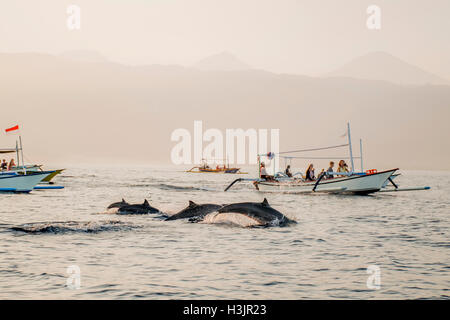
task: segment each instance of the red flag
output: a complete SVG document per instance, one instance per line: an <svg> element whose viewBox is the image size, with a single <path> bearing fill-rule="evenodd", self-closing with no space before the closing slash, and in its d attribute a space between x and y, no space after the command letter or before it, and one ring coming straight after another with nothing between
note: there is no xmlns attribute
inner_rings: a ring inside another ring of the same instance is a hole
<svg viewBox="0 0 450 320"><path fill-rule="evenodd" d="M8 128L4 131L7 133L14 133L12 132L17 131L19 130L19 126L17 124L16 126L9 128Z"/></svg>

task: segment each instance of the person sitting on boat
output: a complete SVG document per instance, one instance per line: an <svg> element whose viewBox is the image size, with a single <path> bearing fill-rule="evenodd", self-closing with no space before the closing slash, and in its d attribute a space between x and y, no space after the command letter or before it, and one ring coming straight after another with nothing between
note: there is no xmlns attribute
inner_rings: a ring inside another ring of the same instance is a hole
<svg viewBox="0 0 450 320"><path fill-rule="evenodd" d="M12 170L16 165L14 159L11 159L11 160L7 168L8 171Z"/></svg>
<svg viewBox="0 0 450 320"><path fill-rule="evenodd" d="M310 164L307 169L306 171L305 178L306 181L313 181L315 180L314 169L313 164Z"/></svg>
<svg viewBox="0 0 450 320"><path fill-rule="evenodd" d="M274 180L274 177L270 175L268 175L265 167L265 163L263 161L260 165L260 178L263 179L267 180L268 181Z"/></svg>
<svg viewBox="0 0 450 320"><path fill-rule="evenodd" d="M328 179L334 178L333 174L332 174L334 171L334 164L335 164L332 160L329 165L329 168L327 170L326 175L327 173L327 178L330 178Z"/></svg>
<svg viewBox="0 0 450 320"><path fill-rule="evenodd" d="M1 169L2 171L7 170L8 166L8 164L5 159L3 159L1 165Z"/></svg>
<svg viewBox="0 0 450 320"><path fill-rule="evenodd" d="M287 165L285 172L285 173L288 177L292 177L293 176L290 170L290 165Z"/></svg>
<svg viewBox="0 0 450 320"><path fill-rule="evenodd" d="M345 172L345 173L349 172L348 167L345 161L344 160L340 160L338 167L337 173L338 172Z"/></svg>
<svg viewBox="0 0 450 320"><path fill-rule="evenodd" d="M322 169L318 176L317 177L317 178L321 177L321 176L326 174L325 171L325 169Z"/></svg>

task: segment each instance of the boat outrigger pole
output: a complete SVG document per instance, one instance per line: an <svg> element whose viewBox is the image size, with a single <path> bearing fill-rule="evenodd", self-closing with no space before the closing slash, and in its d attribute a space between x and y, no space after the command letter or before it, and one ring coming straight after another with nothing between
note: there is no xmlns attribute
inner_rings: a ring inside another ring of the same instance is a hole
<svg viewBox="0 0 450 320"><path fill-rule="evenodd" d="M249 181L258 182L267 181L264 179L259 179L261 178L256 179L248 178L239 178L235 180L224 189L224 193L225 192L231 188L235 183L243 181Z"/></svg>

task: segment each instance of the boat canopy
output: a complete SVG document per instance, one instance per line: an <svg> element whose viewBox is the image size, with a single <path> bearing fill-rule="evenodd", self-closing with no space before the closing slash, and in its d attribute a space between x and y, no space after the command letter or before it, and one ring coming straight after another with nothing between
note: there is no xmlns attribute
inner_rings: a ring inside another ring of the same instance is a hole
<svg viewBox="0 0 450 320"><path fill-rule="evenodd" d="M0 154L13 153L14 153L18 150L14 149L0 149Z"/></svg>
<svg viewBox="0 0 450 320"><path fill-rule="evenodd" d="M360 156L354 156L353 154L350 129L350 125L351 124L347 123L347 131L341 138L347 137L347 143L336 145L321 147L294 150L278 152L277 153L271 152L263 154L258 154L258 168L261 162L261 157L271 162L270 167L273 167L273 174L274 176L278 174L277 169L277 162L281 158L285 163L285 167L290 164L293 159L300 159L311 160L315 159L320 160L325 160L350 159L351 163L351 174L355 173L354 159L360 159L361 163L361 172L363 172L362 140L360 138ZM319 151L326 150L343 148L344 147L349 147L349 156L299 156L293 154L302 153L306 153Z"/></svg>

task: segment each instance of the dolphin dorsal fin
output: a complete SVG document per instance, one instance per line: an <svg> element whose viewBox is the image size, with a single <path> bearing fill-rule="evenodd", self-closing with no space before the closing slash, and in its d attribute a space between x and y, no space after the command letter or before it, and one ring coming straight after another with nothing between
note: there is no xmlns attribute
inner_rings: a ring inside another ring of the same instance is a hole
<svg viewBox="0 0 450 320"><path fill-rule="evenodd" d="M122 198L122 203L126 203L127 202L123 199L125 198Z"/></svg>
<svg viewBox="0 0 450 320"><path fill-rule="evenodd" d="M149 203L146 198L143 204L145 206L149 206Z"/></svg>
<svg viewBox="0 0 450 320"><path fill-rule="evenodd" d="M189 207L192 207L190 208L197 206L197 204L195 202L191 201L189 201Z"/></svg>
<svg viewBox="0 0 450 320"><path fill-rule="evenodd" d="M266 198L265 197L262 203L262 205L269 206L269 204Z"/></svg>

